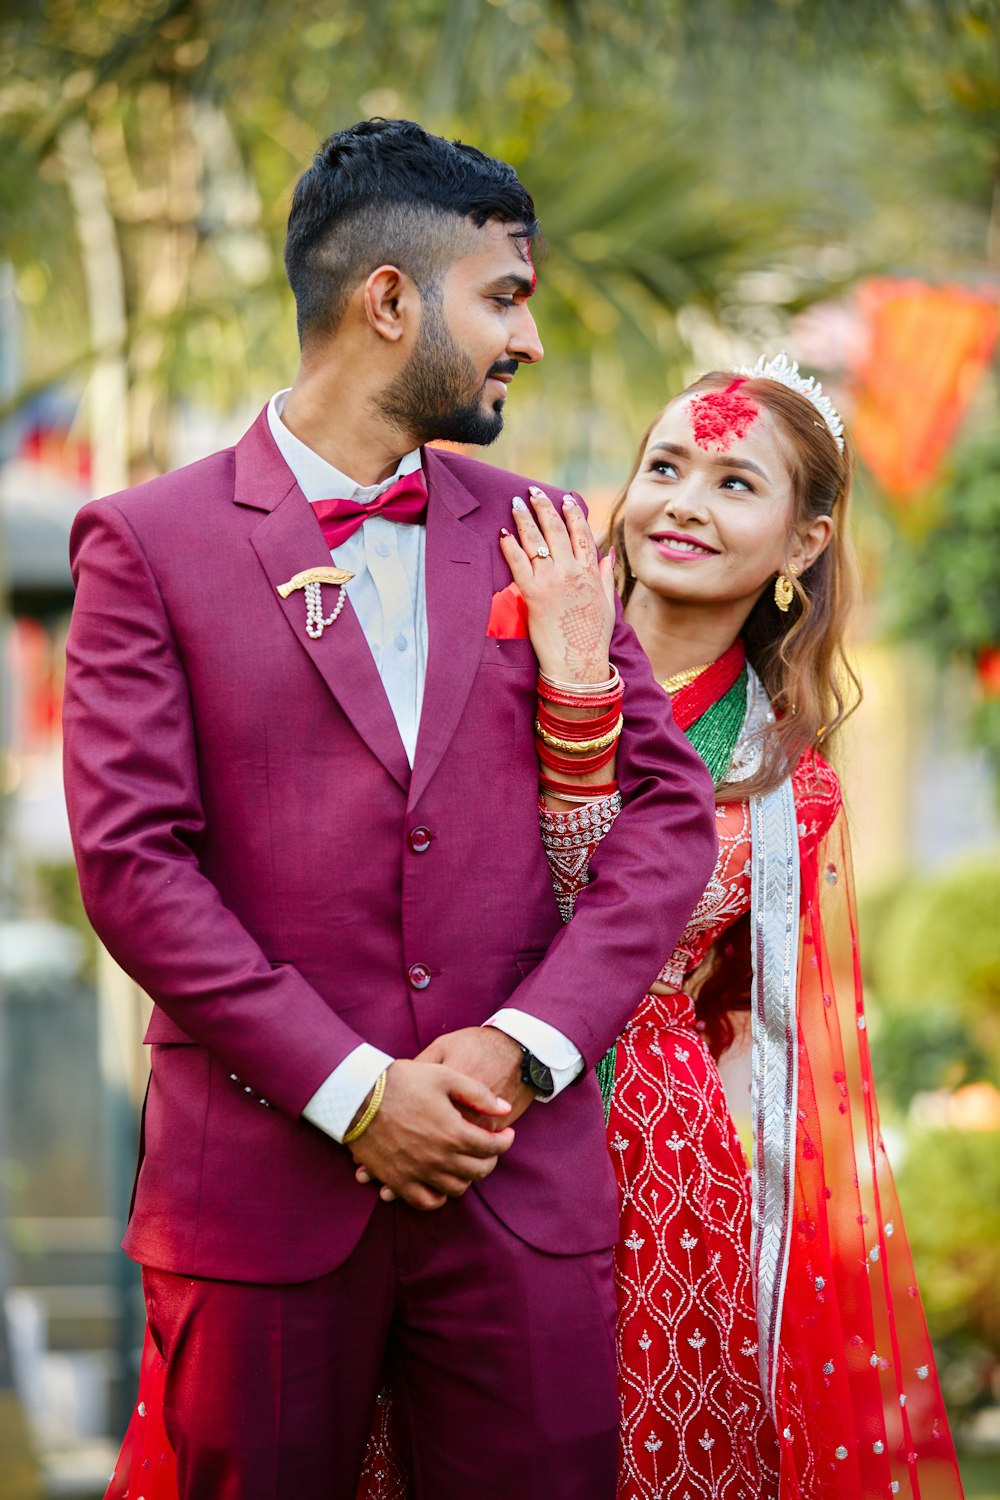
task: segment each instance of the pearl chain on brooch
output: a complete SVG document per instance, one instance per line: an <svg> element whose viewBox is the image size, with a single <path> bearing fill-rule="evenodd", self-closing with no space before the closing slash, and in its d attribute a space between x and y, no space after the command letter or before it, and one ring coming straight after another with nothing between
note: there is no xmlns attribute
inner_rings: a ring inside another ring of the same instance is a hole
<svg viewBox="0 0 1000 1500"><path fill-rule="evenodd" d="M342 610L346 599L346 593L343 585L339 586L337 602L331 614L327 618L323 616L321 586L320 582L311 582L304 586L306 605L306 633L313 639L318 639L322 634L324 629L335 622Z"/></svg>
<svg viewBox="0 0 1000 1500"><path fill-rule="evenodd" d="M314 567L298 573L285 583L276 586L281 599L286 599L296 590L303 589L306 603L306 633L312 639L318 639L322 636L324 629L335 622L342 610L346 599L345 586L356 575L349 571L332 567ZM339 588L338 597L332 613L326 618L323 614L321 586L325 583Z"/></svg>

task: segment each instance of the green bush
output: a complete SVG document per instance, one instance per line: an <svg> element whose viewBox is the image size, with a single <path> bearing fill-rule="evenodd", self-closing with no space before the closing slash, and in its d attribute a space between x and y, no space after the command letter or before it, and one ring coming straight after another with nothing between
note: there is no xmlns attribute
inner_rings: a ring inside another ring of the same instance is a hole
<svg viewBox="0 0 1000 1500"><path fill-rule="evenodd" d="M939 1357L940 1373L946 1398L957 1415L989 1403L1000 1371L1000 1131L933 1130L912 1133L898 1185L921 1293Z"/></svg>
<svg viewBox="0 0 1000 1500"><path fill-rule="evenodd" d="M957 1088L969 1083L992 1079L995 1071L988 1053L981 1047L964 1019L948 1007L937 1006L926 1010L905 1011L891 1010L881 1015L871 1029L873 1063L881 1099L891 1101L899 1115L905 1115L916 1094Z"/></svg>
<svg viewBox="0 0 1000 1500"><path fill-rule="evenodd" d="M862 949L873 1008L872 1044L877 1078L885 1100L905 1116L915 1093L957 1088L975 1080L1000 1081L1000 868L977 861L933 880L900 886L870 899L861 907Z"/></svg>
<svg viewBox="0 0 1000 1500"><path fill-rule="evenodd" d="M992 1012L1000 1001L1000 864L976 861L934 880L905 886L884 916L873 954L868 957L879 992L886 996L906 997L907 1009L938 1001L952 1004L973 1023Z"/></svg>

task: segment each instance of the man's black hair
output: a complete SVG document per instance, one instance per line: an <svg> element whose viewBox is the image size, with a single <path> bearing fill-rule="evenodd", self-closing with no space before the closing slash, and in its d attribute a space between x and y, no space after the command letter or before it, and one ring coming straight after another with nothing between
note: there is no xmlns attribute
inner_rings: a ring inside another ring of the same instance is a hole
<svg viewBox="0 0 1000 1500"><path fill-rule="evenodd" d="M532 199L509 165L469 145L433 136L411 121L373 118L336 133L325 141L295 187L285 246L285 267L296 302L300 341L335 330L352 289L380 264L394 264L411 276L421 292L437 283L450 262L465 251L454 220L465 219L477 229L493 218L512 225L514 236L527 242L539 231Z"/></svg>

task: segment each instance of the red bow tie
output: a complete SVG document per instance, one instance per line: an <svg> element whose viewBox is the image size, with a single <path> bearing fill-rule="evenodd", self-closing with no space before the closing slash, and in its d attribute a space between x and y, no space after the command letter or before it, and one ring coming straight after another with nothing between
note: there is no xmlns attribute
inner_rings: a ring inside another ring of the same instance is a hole
<svg viewBox="0 0 1000 1500"><path fill-rule="evenodd" d="M310 502L319 520L328 547L332 550L350 538L370 516L379 515L398 523L420 524L425 522L428 496L422 469L417 469L410 473L402 476L373 501L363 503L351 498L333 498Z"/></svg>

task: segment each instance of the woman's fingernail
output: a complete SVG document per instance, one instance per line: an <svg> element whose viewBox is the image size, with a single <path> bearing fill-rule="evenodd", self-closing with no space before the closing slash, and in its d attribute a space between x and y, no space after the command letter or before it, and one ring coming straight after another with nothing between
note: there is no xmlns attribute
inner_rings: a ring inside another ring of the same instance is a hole
<svg viewBox="0 0 1000 1500"><path fill-rule="evenodd" d="M548 498L543 490L536 486L529 486L529 493L533 499L540 499L544 501Z"/></svg>
<svg viewBox="0 0 1000 1500"><path fill-rule="evenodd" d="M500 527L500 536L501 540L508 539L511 534L506 527Z"/></svg>
<svg viewBox="0 0 1000 1500"><path fill-rule="evenodd" d="M609 550L608 557L613 568L616 562L616 550L613 545Z"/></svg>
<svg viewBox="0 0 1000 1500"><path fill-rule="evenodd" d="M524 500L519 496L514 496L512 503L512 508L515 512L527 510L527 506Z"/></svg>
<svg viewBox="0 0 1000 1500"><path fill-rule="evenodd" d="M563 498L563 506L575 506L576 503L572 495L566 494Z"/></svg>

